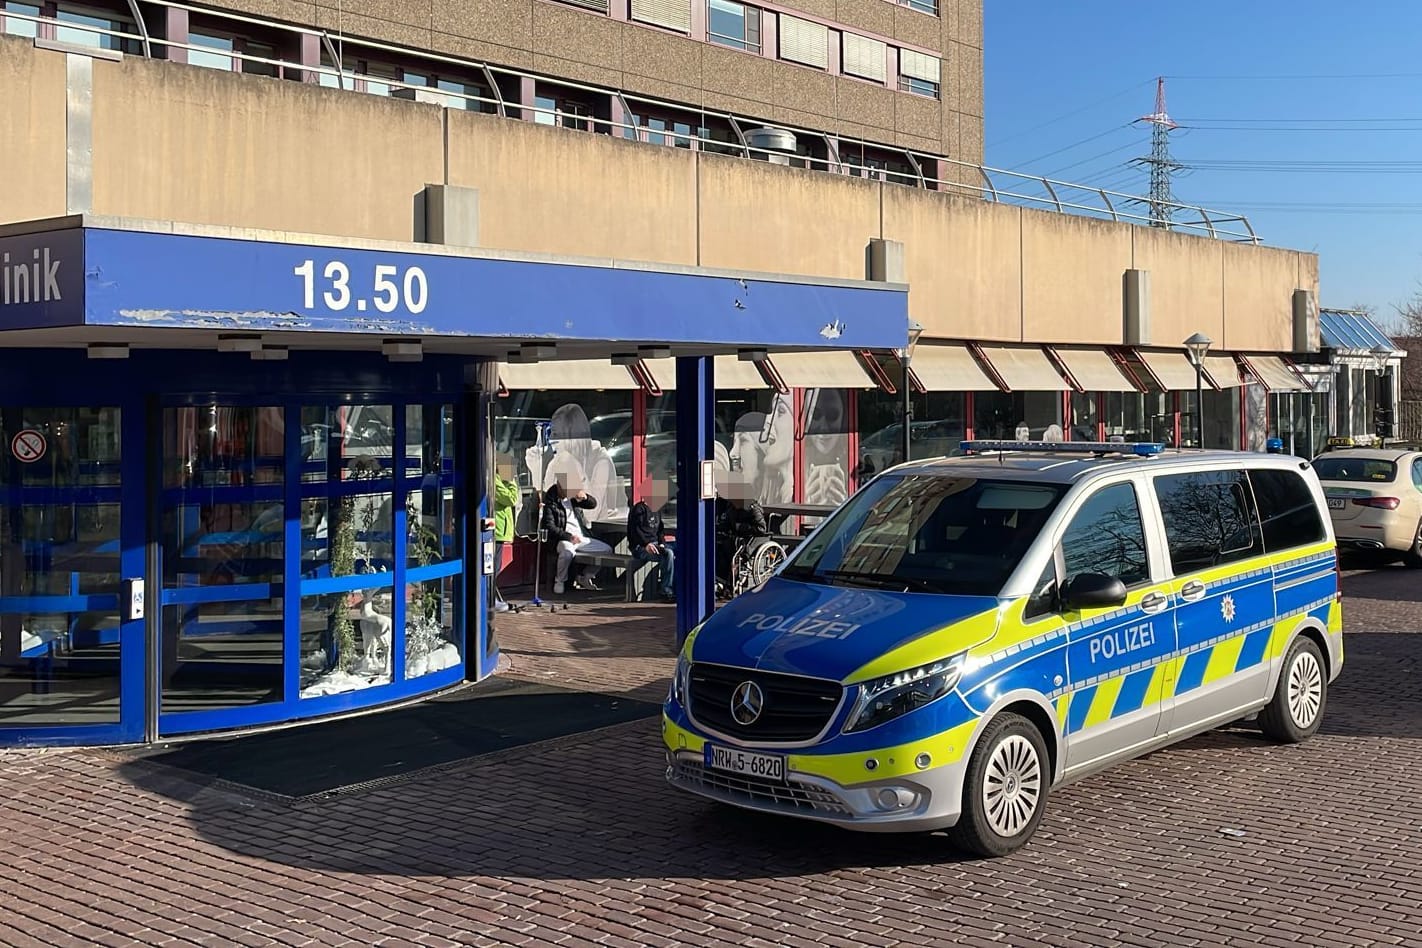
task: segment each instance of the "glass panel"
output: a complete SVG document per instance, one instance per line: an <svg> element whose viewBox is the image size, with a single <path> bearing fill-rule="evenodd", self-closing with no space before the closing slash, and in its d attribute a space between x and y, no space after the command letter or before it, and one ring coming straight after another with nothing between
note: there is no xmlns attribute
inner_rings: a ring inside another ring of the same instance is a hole
<svg viewBox="0 0 1422 948"><path fill-rule="evenodd" d="M340 459L342 464L341 479L345 481L383 479L393 477L394 439L394 409L389 405L339 406L329 411L342 438Z"/></svg>
<svg viewBox="0 0 1422 948"><path fill-rule="evenodd" d="M418 477L423 474L438 475L452 463L454 455L453 424L453 407L449 405L411 405L406 407L406 460L405 469L407 477Z"/></svg>
<svg viewBox="0 0 1422 948"><path fill-rule="evenodd" d="M1172 566L1177 576L1256 556L1263 552L1261 530L1245 474L1240 471L1222 471L1159 476L1155 479L1154 486L1166 529Z"/></svg>
<svg viewBox="0 0 1422 948"><path fill-rule="evenodd" d="M1098 397L1097 393L1073 393L1071 397L1071 409L1072 413L1071 440L1089 442L1098 440Z"/></svg>
<svg viewBox="0 0 1422 948"><path fill-rule="evenodd" d="M459 665L461 659L455 609L455 585L452 577L440 580L411 584L407 587L406 650L405 674L406 678L416 678Z"/></svg>
<svg viewBox="0 0 1422 948"><path fill-rule="evenodd" d="M407 497L407 564L411 569L459 558L456 542L454 493L452 489L411 490Z"/></svg>
<svg viewBox="0 0 1422 948"><path fill-rule="evenodd" d="M256 59L244 59L240 69L246 74L278 77L279 67L270 62L261 62L255 60L266 60L273 61L278 59L277 50L273 47L265 44L253 42L249 40L244 43L244 53L248 56Z"/></svg>
<svg viewBox="0 0 1422 948"><path fill-rule="evenodd" d="M717 392L717 435L716 462L724 469L738 473L750 484L750 497L764 504L785 504L793 501L795 478L794 459L795 421L792 397L767 391Z"/></svg>
<svg viewBox="0 0 1422 948"><path fill-rule="evenodd" d="M234 42L231 37L211 35L195 32L189 32L188 45L204 47L204 50L187 50L188 62L193 65L227 71L233 71L236 60L232 56L206 51L210 50L218 50L230 53L234 50Z"/></svg>
<svg viewBox="0 0 1422 948"><path fill-rule="evenodd" d="M803 472L804 482L802 497L805 503L838 506L848 499L851 463L849 440L849 400L855 396L852 392L836 389L810 389L804 391L802 412L806 419L803 452ZM802 518L800 527L809 527L818 523L820 518Z"/></svg>
<svg viewBox="0 0 1422 948"><path fill-rule="evenodd" d="M210 502L190 497L185 502L164 512L163 547L164 581L168 587L184 587L281 582L284 556L284 528L283 503L279 500L247 502Z"/></svg>
<svg viewBox="0 0 1422 948"><path fill-rule="evenodd" d="M581 482L598 506L588 513L590 520L625 521L632 475L631 433L633 392L629 391L554 391L516 392L500 406L500 412L510 416L496 419L495 451L511 454L517 464L519 484L546 489L561 471ZM548 421L552 450L542 450L535 444L537 422Z"/></svg>
<svg viewBox="0 0 1422 948"><path fill-rule="evenodd" d="M66 597L72 601L55 598L52 611L37 602L31 608L0 614L0 720L9 725L44 725L116 722L119 718L119 622L116 609L119 584L119 505L34 504L22 507L17 504L0 506L0 597ZM114 595L113 608L89 608L101 604L73 602L74 597ZM97 410L117 418L117 409Z"/></svg>
<svg viewBox="0 0 1422 948"><path fill-rule="evenodd" d="M355 592L303 597L301 609L301 698L309 698L377 687L391 682L393 636L391 591L388 587Z"/></svg>
<svg viewBox="0 0 1422 948"><path fill-rule="evenodd" d="M283 700L283 597L276 596L257 600L170 606L163 609L163 677L162 710L167 713L247 706Z"/></svg>
<svg viewBox="0 0 1422 948"><path fill-rule="evenodd" d="M37 36L38 26L33 20L23 20L3 16L4 11L35 17L39 17L40 9L38 5L14 2L6 2L0 3L0 22L3 22L4 32L11 35L33 38Z"/></svg>
<svg viewBox="0 0 1422 948"><path fill-rule="evenodd" d="M6 410L0 417L0 440L7 458L15 460L20 484L26 487L76 487L117 486L120 482L120 435L121 414L118 408L63 408L28 407ZM21 431L33 432L26 438L35 459L21 463L10 445Z"/></svg>
<svg viewBox="0 0 1422 948"><path fill-rule="evenodd" d="M226 487L282 484L284 480L284 411L278 407L211 406L170 408L164 410L164 486L172 488Z"/></svg>
<svg viewBox="0 0 1422 948"><path fill-rule="evenodd" d="M974 437L981 439L1007 439L1061 441L1065 439L1062 429L1062 398L1059 392L1022 392L1018 393L978 392L974 401Z"/></svg>
<svg viewBox="0 0 1422 948"><path fill-rule="evenodd" d="M60 23L75 24L71 26L57 26L55 32L57 41L112 50L131 48L121 37L103 33L97 30L131 33L135 32L135 28L123 21L94 13L88 13L73 9L59 8L55 16Z"/></svg>

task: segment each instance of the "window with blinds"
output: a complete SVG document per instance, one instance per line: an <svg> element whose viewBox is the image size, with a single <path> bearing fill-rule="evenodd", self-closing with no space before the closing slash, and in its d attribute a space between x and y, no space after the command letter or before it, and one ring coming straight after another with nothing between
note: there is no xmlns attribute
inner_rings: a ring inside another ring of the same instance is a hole
<svg viewBox="0 0 1422 948"><path fill-rule="evenodd" d="M899 55L899 70L902 75L937 84L941 82L940 58L931 56L911 50L902 49Z"/></svg>
<svg viewBox="0 0 1422 948"><path fill-rule="evenodd" d="M828 69L828 52L829 32L827 26L782 14L779 19L779 56L783 59L823 69Z"/></svg>
<svg viewBox="0 0 1422 948"><path fill-rule="evenodd" d="M886 79L886 69L887 47L885 43L845 31L842 43L842 67L843 73L883 83Z"/></svg>
<svg viewBox="0 0 1422 948"><path fill-rule="evenodd" d="M630 15L631 19L684 33L690 33L691 13L691 0L631 0Z"/></svg>
<svg viewBox="0 0 1422 948"><path fill-rule="evenodd" d="M583 8L605 14L609 13L609 0L560 0L562 3Z"/></svg>

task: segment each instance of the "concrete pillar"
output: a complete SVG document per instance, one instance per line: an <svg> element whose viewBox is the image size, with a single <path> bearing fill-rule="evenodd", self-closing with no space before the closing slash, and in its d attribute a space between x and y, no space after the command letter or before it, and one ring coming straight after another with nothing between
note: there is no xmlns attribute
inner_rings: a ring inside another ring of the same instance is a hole
<svg viewBox="0 0 1422 948"><path fill-rule="evenodd" d="M1149 346L1151 342L1150 297L1150 274L1148 270L1126 269L1123 278L1123 322L1122 343L1129 346Z"/></svg>
<svg viewBox="0 0 1422 948"><path fill-rule="evenodd" d="M1318 308L1313 290L1296 289L1292 295L1293 351L1297 353L1315 353L1319 351L1320 337L1318 322Z"/></svg>
<svg viewBox="0 0 1422 948"><path fill-rule="evenodd" d="M165 7L157 21L162 37L170 43L187 44L189 35L189 15L188 10L174 7ZM189 61L188 50L165 45L166 57L169 61L185 63Z"/></svg>
<svg viewBox="0 0 1422 948"><path fill-rule="evenodd" d="M299 60L302 65L316 67L321 66L322 44L319 36L312 34L300 34L298 39L299 49ZM320 73L313 71L301 71L299 75L300 81L317 85L320 81Z"/></svg>
<svg viewBox="0 0 1422 948"><path fill-rule="evenodd" d="M677 639L679 646L691 631L708 617L714 609L715 555L714 502L703 493L703 469L714 457L715 411L714 361L709 357L680 357L676 359L677 479L676 584Z"/></svg>
<svg viewBox="0 0 1422 948"><path fill-rule="evenodd" d="M479 194L477 189L437 184L426 185L416 205L414 239L419 242L468 247L479 247Z"/></svg>

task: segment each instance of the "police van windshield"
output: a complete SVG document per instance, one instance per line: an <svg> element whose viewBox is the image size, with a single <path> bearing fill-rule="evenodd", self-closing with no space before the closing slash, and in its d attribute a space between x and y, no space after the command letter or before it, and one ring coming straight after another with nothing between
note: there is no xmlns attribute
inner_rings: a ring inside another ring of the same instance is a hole
<svg viewBox="0 0 1422 948"><path fill-rule="evenodd" d="M964 595L996 596L1040 532L1065 491L1064 486L925 474L879 478L859 492L795 553L780 575L788 579L828 584Z"/></svg>

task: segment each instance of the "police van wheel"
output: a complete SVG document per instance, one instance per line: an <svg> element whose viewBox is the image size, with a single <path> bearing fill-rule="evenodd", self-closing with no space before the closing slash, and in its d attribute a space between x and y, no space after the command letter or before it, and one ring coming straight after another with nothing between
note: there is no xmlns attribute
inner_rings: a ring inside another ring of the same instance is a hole
<svg viewBox="0 0 1422 948"><path fill-rule="evenodd" d="M1259 714L1259 725L1265 736L1283 743L1299 743L1308 739L1319 730L1326 704L1328 683L1321 651L1311 639L1301 636L1294 641L1287 652L1275 693L1271 701Z"/></svg>
<svg viewBox="0 0 1422 948"><path fill-rule="evenodd" d="M950 831L950 839L958 848L987 857L1003 856L1025 845L1034 833L1044 810L1051 777L1046 745L1038 729L1025 718L1013 713L1005 713L994 720L983 734L970 760L965 777L962 812L958 823Z"/></svg>

